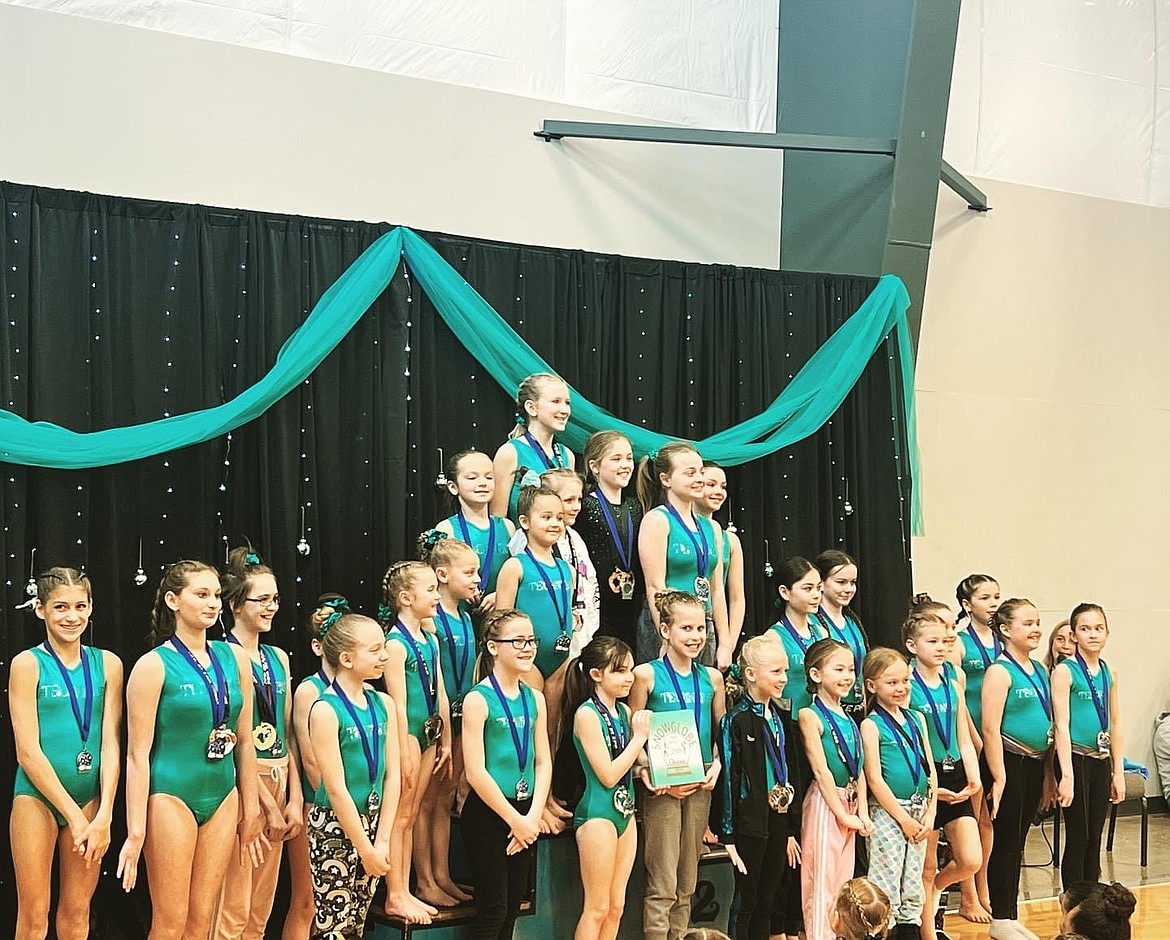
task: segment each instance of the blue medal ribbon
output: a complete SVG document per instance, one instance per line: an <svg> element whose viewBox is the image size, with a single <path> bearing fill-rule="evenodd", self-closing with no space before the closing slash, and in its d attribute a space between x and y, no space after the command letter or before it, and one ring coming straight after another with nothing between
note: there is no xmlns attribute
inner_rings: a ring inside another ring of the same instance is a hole
<svg viewBox="0 0 1170 940"><path fill-rule="evenodd" d="M400 630L410 649L421 678L424 695L428 716L437 715L436 707L437 691L435 680L419 647L408 628L407 628L400 619L395 622L395 627ZM429 648L429 640L424 637L424 641Z"/></svg>
<svg viewBox="0 0 1170 940"><path fill-rule="evenodd" d="M1046 681L1037 682L1036 675L1040 670L1033 664L1033 673L1027 673L1020 664L1005 647L1001 654L1020 674L1024 676L1035 691L1047 719L1051 723L1053 715L1050 695L1044 688Z"/></svg>
<svg viewBox="0 0 1170 940"><path fill-rule="evenodd" d="M850 648L854 656L856 684L860 686L862 673L862 661L864 657L864 641L854 619L845 614L845 626L839 628L822 605L817 611L817 617L822 623L826 631L826 636L831 637L836 633L836 638Z"/></svg>
<svg viewBox="0 0 1170 940"><path fill-rule="evenodd" d="M784 747L784 739L783 728L779 714L774 703L770 702L764 706L766 713L763 717L767 728L767 732L764 737L769 761L778 784L787 786L788 780L788 771Z"/></svg>
<svg viewBox="0 0 1170 940"><path fill-rule="evenodd" d="M1101 731L1106 732L1110 731L1109 701L1108 696L1109 690L1108 679L1103 661L1099 661L1099 667L1103 689L1099 692L1086 662L1078 649L1075 656L1089 686L1093 702L1100 721Z"/></svg>
<svg viewBox="0 0 1170 940"><path fill-rule="evenodd" d="M373 700L374 693L368 689L363 689L367 711L371 720L370 735L367 735L365 725L360 719L355 707L339 684L334 680L331 687L344 706L357 728L368 769L370 783L375 784L377 773L379 735L379 726Z"/></svg>
<svg viewBox="0 0 1170 940"><path fill-rule="evenodd" d="M260 657L259 669L257 663L252 662L251 666L262 720L275 726L277 722L276 715L276 696L274 676L271 662L262 644L257 644ZM235 635L229 632L227 636L227 642L243 647Z"/></svg>
<svg viewBox="0 0 1170 940"><path fill-rule="evenodd" d="M613 715L596 694L591 697L592 703L603 723L605 729L607 746L612 760L616 760L624 751L628 745L629 741L625 720L619 705L617 718ZM632 784L632 766L623 779L627 785Z"/></svg>
<svg viewBox="0 0 1170 940"><path fill-rule="evenodd" d="M611 537L624 571L632 574L633 534L633 524L632 513L626 512L626 532L625 543L620 537L616 522L607 499L599 490L594 490L593 494L599 503Z"/></svg>
<svg viewBox="0 0 1170 940"><path fill-rule="evenodd" d="M921 733L912 714L903 710L907 726L911 729L909 733L883 706L875 704L873 711L884 721L894 734L894 738L911 773L913 782L916 789L920 786L922 779L926 773L926 754L925 747L920 738Z"/></svg>
<svg viewBox="0 0 1170 940"><path fill-rule="evenodd" d="M693 687L693 709L697 732L700 728L701 714L701 708L698 669L703 667L692 661L691 675ZM676 692L678 704L678 710L686 710L686 704L679 678L668 656L664 655L662 659L669 677Z"/></svg>
<svg viewBox="0 0 1170 940"><path fill-rule="evenodd" d="M986 649L974 628L974 624L969 624L966 631L972 639L983 661L985 670L991 664L994 659L998 657L1003 650L1001 639L998 634L993 629L993 648L994 654L989 656Z"/></svg>
<svg viewBox="0 0 1170 940"><path fill-rule="evenodd" d="M838 722L835 713L824 705L819 696L813 698L813 704L823 719L828 722L831 735L837 748L839 754L852 780L857 780L860 772L860 745L857 727L850 719L844 718L845 724L851 729L852 741L852 746L846 743L844 734Z"/></svg>
<svg viewBox="0 0 1170 940"><path fill-rule="evenodd" d="M952 698L950 682L944 674L942 682L944 700L947 708L947 722L945 723L940 719L936 703L927 684L915 668L912 672L912 679L916 683L929 704L932 719L940 740L946 752L944 756L948 756L953 738L951 732L952 727L957 725L957 719Z"/></svg>
<svg viewBox="0 0 1170 940"><path fill-rule="evenodd" d="M810 635L807 640L798 632L785 613L780 619L781 626L785 628L802 651L806 653L813 643L818 640L814 623L810 620L808 624Z"/></svg>
<svg viewBox="0 0 1170 940"><path fill-rule="evenodd" d="M710 547L706 541L706 537L701 524L696 516L695 521L696 528L693 532L686 524L678 510L668 501L664 504L666 508L687 534L695 551L699 578L707 578L710 558Z"/></svg>
<svg viewBox="0 0 1170 940"><path fill-rule="evenodd" d="M91 727L94 694L90 663L84 646L79 646L85 691L84 709L79 702L77 692L72 682L67 669L49 642L45 641L43 647L53 659L67 688L71 706L81 737L83 748L87 743Z"/></svg>
<svg viewBox="0 0 1170 940"><path fill-rule="evenodd" d="M481 568L478 588L481 593L485 590L489 580L491 564L495 549L497 532L495 521L489 514L488 539L485 556L481 558ZM460 506L456 514L456 518L465 544L472 545L469 526Z"/></svg>
<svg viewBox="0 0 1170 940"><path fill-rule="evenodd" d="M520 686L519 693L523 716L525 721L525 734L522 740L506 697L493 673L489 673L488 677L508 721L521 775L525 774L530 744L532 740L532 728L527 699L524 693L523 685Z"/></svg>
<svg viewBox="0 0 1170 940"><path fill-rule="evenodd" d="M329 680L325 673L323 667L319 667L316 673L316 675L320 680L324 687L329 685Z"/></svg>
<svg viewBox="0 0 1170 940"><path fill-rule="evenodd" d="M541 445L529 431L524 431L523 438L534 452L540 457L545 470L550 470L565 467L561 446L554 438L552 442L552 449L553 453L551 458Z"/></svg>
<svg viewBox="0 0 1170 940"><path fill-rule="evenodd" d="M468 667L471 642L465 642L461 654L456 665L457 648L453 629L448 615L440 603L437 610L452 662L457 688L450 693L456 695L463 689ZM464 612L460 611L459 616L465 639L474 636L469 618L465 618Z"/></svg>
<svg viewBox="0 0 1170 940"><path fill-rule="evenodd" d="M561 635L568 635L570 631L570 603L568 586L562 579L561 584L563 605L558 602L551 579L545 570L544 566L536 559L530 548L525 547L525 552L536 568L545 586L557 616ZM559 574L561 567L554 562Z"/></svg>
<svg viewBox="0 0 1170 940"><path fill-rule="evenodd" d="M201 677L207 689L211 705L213 729L224 727L229 705L229 692L224 672L210 645L207 648L213 673L215 677L214 683L206 668L202 666L183 642L177 636L171 635L170 643Z"/></svg>

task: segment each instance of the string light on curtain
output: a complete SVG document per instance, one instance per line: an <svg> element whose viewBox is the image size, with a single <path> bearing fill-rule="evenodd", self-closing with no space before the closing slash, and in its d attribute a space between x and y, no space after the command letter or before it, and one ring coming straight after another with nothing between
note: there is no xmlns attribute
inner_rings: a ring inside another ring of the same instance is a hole
<svg viewBox="0 0 1170 940"><path fill-rule="evenodd" d="M688 367L686 373L688 377L689 395L694 396L694 380L693 371L690 367L694 363L692 348L692 342L690 322L692 318L690 301L694 295L691 291L686 290L686 301L684 305L686 325L685 330L685 337L687 360ZM696 403L692 397L689 402L692 419L689 423L689 428L694 431L696 424L694 420Z"/></svg>
<svg viewBox="0 0 1170 940"><path fill-rule="evenodd" d="M165 366L163 393L163 408L162 415L165 419L170 417L169 397L173 383L173 354L171 346L170 326L175 297L180 260L177 256L181 250L180 235L177 231L172 231L172 239L175 255L172 259L170 282L164 295L163 305L162 348ZM160 502L162 507L160 533L166 531L170 513L171 500L174 490L169 457L164 456L162 462L164 482L164 497ZM165 547L165 537L159 536L158 543L160 548ZM166 564L160 564L160 570L165 569Z"/></svg>
<svg viewBox="0 0 1170 940"><path fill-rule="evenodd" d="M435 485L437 489L441 491L445 489L448 482L448 479L445 473L445 467L443 449L437 447L438 457L438 472L435 478Z"/></svg>
<svg viewBox="0 0 1170 940"><path fill-rule="evenodd" d="M135 586L140 587L144 586L148 579L143 566L143 541L141 536L138 541L138 565L135 573L133 577L133 582Z"/></svg>
<svg viewBox="0 0 1170 940"><path fill-rule="evenodd" d="M412 427L415 414L415 407L412 392L413 382L411 378L413 354L411 339L411 331L413 327L413 286L408 264L403 264L403 275L406 282L408 311L406 323L407 335L406 344L404 348L405 360L403 375L407 380L407 425ZM414 434L407 434L411 439L410 446L411 453L408 457L410 476L408 484L410 498L414 499L416 494L418 469L417 450L417 441L413 439Z"/></svg>
<svg viewBox="0 0 1170 940"><path fill-rule="evenodd" d="M641 319L645 314L644 303L644 296L640 300L640 305L638 310L638 314ZM641 424L646 426L647 418L644 413L641 419ZM639 352L637 357L639 361L644 359L644 352ZM639 295L644 295L645 287L639 287ZM641 338L645 338L646 334L644 328L640 333ZM637 401L643 403L643 396L638 396ZM639 322L644 324L644 320ZM641 381L640 375L638 380Z"/></svg>
<svg viewBox="0 0 1170 940"><path fill-rule="evenodd" d="M31 549L29 567L29 577L25 587L25 593L30 597L35 597L37 593L37 586L35 576L35 559L37 550L35 547Z"/></svg>

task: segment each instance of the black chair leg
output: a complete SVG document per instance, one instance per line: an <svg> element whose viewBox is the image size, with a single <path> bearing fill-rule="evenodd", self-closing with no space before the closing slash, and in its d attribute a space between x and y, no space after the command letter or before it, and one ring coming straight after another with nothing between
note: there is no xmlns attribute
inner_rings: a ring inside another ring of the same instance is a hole
<svg viewBox="0 0 1170 940"><path fill-rule="evenodd" d="M1111 804L1107 837L1106 852L1113 852L1114 837L1117 813L1119 804Z"/></svg>
<svg viewBox="0 0 1170 940"><path fill-rule="evenodd" d="M1148 800L1145 796L1141 796L1141 813L1140 856L1141 868L1146 869L1148 862L1148 821L1149 817Z"/></svg>

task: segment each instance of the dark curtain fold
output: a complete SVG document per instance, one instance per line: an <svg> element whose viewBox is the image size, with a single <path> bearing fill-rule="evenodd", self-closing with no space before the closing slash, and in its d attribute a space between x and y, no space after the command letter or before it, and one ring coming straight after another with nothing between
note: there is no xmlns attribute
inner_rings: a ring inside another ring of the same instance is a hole
<svg viewBox="0 0 1170 940"><path fill-rule="evenodd" d="M290 650L298 677L310 669L303 617L321 590L341 591L360 609L374 610L379 579L387 564L412 553L416 534L449 511L434 483L439 457L473 445L492 454L512 424L513 404L461 346L404 270L385 293L312 377L261 417L220 439L143 461L81 472L0 466L0 555L4 560L4 603L0 611L0 666L44 637L34 616L18 612L34 546L38 570L55 563L85 566L95 585L92 642L118 652L128 669L145 650L148 613L161 566L187 556L222 562L226 547L249 539L277 574L284 603L272 640ZM325 288L389 225L305 218L109 197L0 183L0 407L83 431L135 423L220 403L259 379ZM684 437L703 437L762 410L813 352L874 288L870 278L791 273L622 257L421 233L579 392L628 420ZM897 415L896 357L887 343L827 427L788 450L728 472L732 516L746 548L749 634L774 622L775 585L763 576L765 538L773 560L843 546L862 563L858 607L874 639L894 644L910 588L907 485L901 474L903 442ZM141 937L144 902L117 905L113 870L122 835L119 821L99 895L97 936ZM7 719L0 752L0 810L7 810L15 764ZM10 858L0 857L0 910L14 911ZM140 540L148 585L134 586ZM297 554L303 512L310 555Z"/></svg>

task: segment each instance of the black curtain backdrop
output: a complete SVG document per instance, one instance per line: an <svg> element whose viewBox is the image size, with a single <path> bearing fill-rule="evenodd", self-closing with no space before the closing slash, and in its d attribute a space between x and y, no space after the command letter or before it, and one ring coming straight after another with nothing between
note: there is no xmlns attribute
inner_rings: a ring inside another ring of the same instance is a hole
<svg viewBox="0 0 1170 940"><path fill-rule="evenodd" d="M310 669L304 618L319 591L340 591L360 609L375 609L377 583L388 564L411 554L417 533L450 511L434 484L439 457L473 445L492 454L512 425L513 403L462 347L406 272L400 271L390 287L309 379L262 416L223 438L133 463L74 473L0 464L0 545L4 602L0 611L0 674L15 653L43 639L39 620L20 611L33 547L38 571L54 563L82 566L94 581L93 643L116 651L129 669L147 647L148 614L161 566L188 556L222 563L226 547L249 539L277 574L284 602L272 640L290 650L298 678ZM32 420L51 421L82 432L137 423L222 403L258 380L325 289L388 226L107 197L0 183L0 406ZM759 412L875 286L870 278L790 273L613 256L421 233L546 360L585 396L632 422L684 437L700 438ZM841 546L861 560L858 609L875 641L894 643L910 590L908 496L895 358L890 344L880 350L831 422L816 435L774 456L728 470L732 515L747 552L748 634L774 623L776 585L763 575L765 538L774 564L785 556ZM123 828L120 805L95 909L95 937L141 937L147 917L144 891L126 905L112 879ZM0 743L0 809L7 817L15 764L6 698ZM0 911L15 911L10 859L0 852ZM298 555L303 509L310 555ZM147 586L134 585L140 543Z"/></svg>

